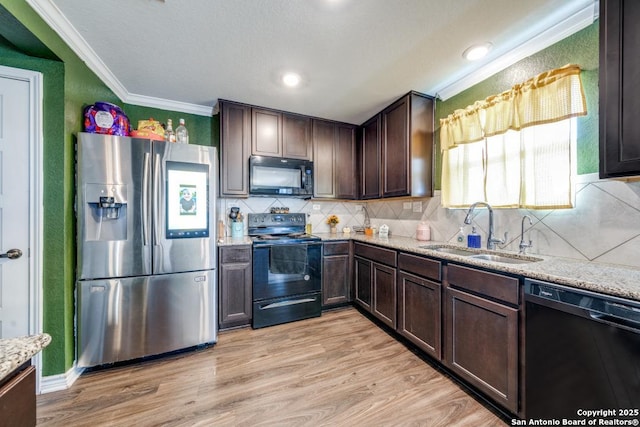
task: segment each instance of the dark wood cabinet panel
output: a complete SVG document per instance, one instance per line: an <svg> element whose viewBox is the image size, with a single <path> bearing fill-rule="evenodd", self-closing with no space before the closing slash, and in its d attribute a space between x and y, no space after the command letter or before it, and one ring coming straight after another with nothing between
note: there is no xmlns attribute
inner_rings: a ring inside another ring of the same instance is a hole
<svg viewBox="0 0 640 427"><path fill-rule="evenodd" d="M311 117L287 113L282 113L282 157L308 160L312 160Z"/></svg>
<svg viewBox="0 0 640 427"><path fill-rule="evenodd" d="M220 191L222 196L248 197L248 159L250 155L251 139L251 106L225 101L220 101L221 119L221 135L220 154L221 158Z"/></svg>
<svg viewBox="0 0 640 427"><path fill-rule="evenodd" d="M382 163L382 197L403 196L408 196L410 191L409 138L409 99L406 97L397 101L382 112Z"/></svg>
<svg viewBox="0 0 640 427"><path fill-rule="evenodd" d="M221 329L233 327L250 325L252 317L252 249L250 245L219 247L219 323Z"/></svg>
<svg viewBox="0 0 640 427"><path fill-rule="evenodd" d="M394 267L397 265L397 252L394 250L371 245L363 243L356 242L354 245L354 254L380 263Z"/></svg>
<svg viewBox="0 0 640 427"><path fill-rule="evenodd" d="M344 304L351 301L351 258L349 248L349 242L325 242L323 245L323 272L322 281L323 307L327 307Z"/></svg>
<svg viewBox="0 0 640 427"><path fill-rule="evenodd" d="M372 199L381 197L380 184L380 168L381 164L380 153L380 135L381 119L380 115L377 115L365 123L362 127L361 137L359 143L359 159L360 181L359 190L361 199Z"/></svg>
<svg viewBox="0 0 640 427"><path fill-rule="evenodd" d="M15 375L0 387L0 413L1 415L0 424L18 427L36 426L36 412L35 367L31 366L29 361L27 365L23 365Z"/></svg>
<svg viewBox="0 0 640 427"><path fill-rule="evenodd" d="M426 353L438 360L442 358L441 331L442 322L441 295L441 284L415 275L400 271L398 275L398 307L397 330L400 334L416 345Z"/></svg>
<svg viewBox="0 0 640 427"><path fill-rule="evenodd" d="M362 307L371 313L372 295L372 261L358 257L354 257L355 288L355 301Z"/></svg>
<svg viewBox="0 0 640 427"><path fill-rule="evenodd" d="M333 122L320 120L313 120L314 178L314 196L320 198L324 197L333 199L336 195L335 182L336 171L335 167L336 153L335 137L336 135L336 127Z"/></svg>
<svg viewBox="0 0 640 427"><path fill-rule="evenodd" d="M356 171L357 173L355 139L356 127L352 125L342 125L340 123L337 127L337 139L335 151L336 197L342 199L357 199L357 188Z"/></svg>
<svg viewBox="0 0 640 427"><path fill-rule="evenodd" d="M397 300L396 277L396 269L388 266L382 265L374 262L372 266L373 282L372 288L374 293L372 314L389 326L394 329L396 328L396 308Z"/></svg>
<svg viewBox="0 0 640 427"><path fill-rule="evenodd" d="M441 269L442 263L441 261L405 253L400 253L398 256L398 269L409 272L419 276L441 282Z"/></svg>
<svg viewBox="0 0 640 427"><path fill-rule="evenodd" d="M252 142L251 149L253 155L261 155L275 157L282 157L282 114L276 111L254 107L252 110Z"/></svg>
<svg viewBox="0 0 640 427"><path fill-rule="evenodd" d="M518 310L492 301L451 288L446 288L446 328L445 363L458 375L484 392L495 401L514 413L518 413L518 362Z"/></svg>
<svg viewBox="0 0 640 427"><path fill-rule="evenodd" d="M412 91L386 108L382 112L363 124L358 149L360 172L360 198L365 199L405 196L424 197L433 195L433 165L434 101L432 97Z"/></svg>
<svg viewBox="0 0 640 427"><path fill-rule="evenodd" d="M449 264L448 270L447 280L449 284L463 289L514 305L518 305L520 301L520 284L519 279L513 277L505 276L501 274L493 273L477 270L473 268Z"/></svg>
<svg viewBox="0 0 640 427"><path fill-rule="evenodd" d="M640 88L637 83L640 73L640 57L637 52L640 41L640 28L637 24L640 20L640 2L633 0L601 0L600 5L600 62L599 75L600 99L599 106L600 122L600 178L605 178L640 175L640 124L636 118L640 109Z"/></svg>
<svg viewBox="0 0 640 427"><path fill-rule="evenodd" d="M336 122L313 119L313 151L315 184L314 191L314 196L320 198L330 198L353 199L357 198L356 185L355 126Z"/></svg>
<svg viewBox="0 0 640 427"><path fill-rule="evenodd" d="M396 274L397 252L393 250L356 242L354 248L356 279L356 302L386 324L395 329L397 316L396 310L397 300Z"/></svg>

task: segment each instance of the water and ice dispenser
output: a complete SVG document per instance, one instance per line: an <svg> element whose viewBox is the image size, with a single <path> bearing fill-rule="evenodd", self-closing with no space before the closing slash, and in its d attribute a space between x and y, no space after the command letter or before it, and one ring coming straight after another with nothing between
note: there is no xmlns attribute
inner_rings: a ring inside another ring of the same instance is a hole
<svg viewBox="0 0 640 427"><path fill-rule="evenodd" d="M102 241L123 240L127 240L127 186L122 184L85 184L85 234L85 239L89 241Z"/></svg>

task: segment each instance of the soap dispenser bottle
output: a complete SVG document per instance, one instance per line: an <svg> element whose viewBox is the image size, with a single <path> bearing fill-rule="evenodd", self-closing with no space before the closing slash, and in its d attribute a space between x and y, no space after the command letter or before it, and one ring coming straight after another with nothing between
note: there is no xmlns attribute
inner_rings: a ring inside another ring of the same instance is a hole
<svg viewBox="0 0 640 427"><path fill-rule="evenodd" d="M472 231L467 237L467 246L470 248L480 248L481 246L481 238L480 233L479 235L476 231L475 225L473 228L472 226Z"/></svg>
<svg viewBox="0 0 640 427"><path fill-rule="evenodd" d="M461 245L464 245L465 243L465 238L464 227L460 227L459 230L459 231L456 236L456 242Z"/></svg>

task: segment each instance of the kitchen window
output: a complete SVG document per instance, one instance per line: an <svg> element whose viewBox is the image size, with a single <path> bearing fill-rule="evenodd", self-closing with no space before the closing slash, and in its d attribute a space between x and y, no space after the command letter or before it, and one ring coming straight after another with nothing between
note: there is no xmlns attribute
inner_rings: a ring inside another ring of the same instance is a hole
<svg viewBox="0 0 640 427"><path fill-rule="evenodd" d="M441 147L443 155L442 190L442 203L444 207L463 208L483 199L495 207L550 209L573 207L574 187L572 180L575 175L576 117L586 114L586 103L580 79L580 68L574 65L567 66L543 73L507 91L478 102L462 110L458 110L441 121Z"/></svg>

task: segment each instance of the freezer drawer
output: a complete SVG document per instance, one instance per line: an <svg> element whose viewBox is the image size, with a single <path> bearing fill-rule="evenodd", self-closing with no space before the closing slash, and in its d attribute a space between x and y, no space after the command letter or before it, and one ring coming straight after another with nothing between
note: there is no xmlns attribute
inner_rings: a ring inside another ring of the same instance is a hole
<svg viewBox="0 0 640 427"><path fill-rule="evenodd" d="M88 367L128 360L164 353L205 343L214 343L217 339L217 315L215 270L120 279L109 279L77 282L77 366Z"/></svg>

